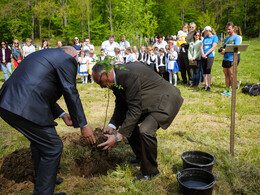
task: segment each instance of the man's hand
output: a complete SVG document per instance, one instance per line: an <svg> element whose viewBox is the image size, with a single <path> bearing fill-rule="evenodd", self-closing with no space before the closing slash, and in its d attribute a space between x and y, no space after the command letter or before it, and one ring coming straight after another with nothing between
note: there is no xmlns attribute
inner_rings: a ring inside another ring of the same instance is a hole
<svg viewBox="0 0 260 195"><path fill-rule="evenodd" d="M157 69L157 72L159 72L159 69Z"/></svg>
<svg viewBox="0 0 260 195"><path fill-rule="evenodd" d="M193 58L192 59L191 57L190 62L193 63Z"/></svg>
<svg viewBox="0 0 260 195"><path fill-rule="evenodd" d="M88 126L83 127L81 128L81 132L82 136L86 139L89 144L95 144L96 142L96 140L95 140L92 127Z"/></svg>
<svg viewBox="0 0 260 195"><path fill-rule="evenodd" d="M64 122L67 126L72 126L73 125L70 115L67 113L65 113L62 117L62 118Z"/></svg>
<svg viewBox="0 0 260 195"><path fill-rule="evenodd" d="M21 60L18 60L17 62L18 64L21 63Z"/></svg>
<svg viewBox="0 0 260 195"><path fill-rule="evenodd" d="M106 134L104 135L108 138L106 142L100 144L96 147L105 147L101 150L109 150L115 146L117 142L114 135L110 135ZM122 140L123 139L123 135L122 135L119 133L117 133L117 136L119 140Z"/></svg>
<svg viewBox="0 0 260 195"><path fill-rule="evenodd" d="M104 133L111 134L112 134L114 129L113 128L108 126L109 127L104 128L103 132L104 130Z"/></svg>

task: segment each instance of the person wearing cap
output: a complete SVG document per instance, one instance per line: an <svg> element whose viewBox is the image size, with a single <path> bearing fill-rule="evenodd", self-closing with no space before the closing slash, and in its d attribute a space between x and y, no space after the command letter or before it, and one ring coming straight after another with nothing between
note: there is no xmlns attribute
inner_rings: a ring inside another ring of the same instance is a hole
<svg viewBox="0 0 260 195"><path fill-rule="evenodd" d="M120 47L118 43L114 41L115 37L115 36L116 35L112 34L109 36L109 40L103 42L101 46L101 48L105 50L105 54L109 56L115 57L116 56L115 52L115 48L120 48Z"/></svg>
<svg viewBox="0 0 260 195"><path fill-rule="evenodd" d="M205 82L205 86L202 88L206 91L210 91L211 77L211 71L214 60L215 54L215 49L218 43L218 37L217 37L215 32L214 29L209 26L206 26L203 31L204 35L204 38L202 42L201 47L202 58L201 58L203 70L203 74Z"/></svg>

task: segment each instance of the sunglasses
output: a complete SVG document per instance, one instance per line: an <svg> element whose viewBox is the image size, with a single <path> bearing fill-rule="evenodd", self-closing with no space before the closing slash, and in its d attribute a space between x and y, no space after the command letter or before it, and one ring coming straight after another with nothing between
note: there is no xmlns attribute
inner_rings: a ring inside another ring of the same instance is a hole
<svg viewBox="0 0 260 195"><path fill-rule="evenodd" d="M80 40L78 39L73 39L76 40Z"/></svg>
<svg viewBox="0 0 260 195"><path fill-rule="evenodd" d="M14 42L14 44L20 44L18 42Z"/></svg>
<svg viewBox="0 0 260 195"><path fill-rule="evenodd" d="M5 44L0 44L3 45L7 45Z"/></svg>

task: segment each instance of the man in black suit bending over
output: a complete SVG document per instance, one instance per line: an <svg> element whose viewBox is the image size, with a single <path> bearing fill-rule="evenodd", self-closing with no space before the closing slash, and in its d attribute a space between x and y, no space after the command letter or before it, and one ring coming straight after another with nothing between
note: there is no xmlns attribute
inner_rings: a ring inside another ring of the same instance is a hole
<svg viewBox="0 0 260 195"><path fill-rule="evenodd" d="M92 128L88 126L76 86L77 62L77 52L73 47L67 46L62 48L42 50L31 54L27 57L22 62L7 81L3 85L0 91L0 116L10 125L16 129L31 141L31 147L35 171L35 183L33 195L53 195L58 167L63 147L62 142L56 131L55 127L57 123L53 121L60 116L68 126L80 127L82 135L86 139L88 143L93 144L95 141ZM69 113L65 113L56 102L63 94Z"/></svg>
<svg viewBox="0 0 260 195"><path fill-rule="evenodd" d="M142 175L136 179L139 180L149 180L155 175L159 174L157 162L157 145L156 132L160 127L166 130L177 114L183 102L179 89L173 86L147 66L141 63L130 63L132 64L118 65L119 68L114 68L107 72L104 68L103 65L97 64L92 69L94 81L102 87L111 87L116 98L114 112L109 124L103 131L110 134L114 131L112 130L119 128L119 131L113 135L106 135L108 139L107 141L99 145L99 147L104 147L103 150L108 150L115 146L116 142L122 141L123 136L127 138L132 149L136 156L135 161L140 161ZM114 84L123 87L121 88L114 86Z"/></svg>

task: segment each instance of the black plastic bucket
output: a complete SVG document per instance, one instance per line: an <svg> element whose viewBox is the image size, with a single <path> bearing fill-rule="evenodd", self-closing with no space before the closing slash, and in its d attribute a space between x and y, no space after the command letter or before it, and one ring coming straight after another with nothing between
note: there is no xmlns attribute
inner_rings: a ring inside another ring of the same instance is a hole
<svg viewBox="0 0 260 195"><path fill-rule="evenodd" d="M183 171L177 173L177 179L179 183L180 190L183 195L211 195L212 193L213 188L216 182L215 178L211 172L198 168L188 168L188 169L181 170Z"/></svg>
<svg viewBox="0 0 260 195"><path fill-rule="evenodd" d="M199 151L193 150L195 151L190 151L184 152L181 156L182 161L183 159L183 169L190 168L201 168L203 169L211 172L214 164L215 164L216 160L214 156L210 154L205 152Z"/></svg>

